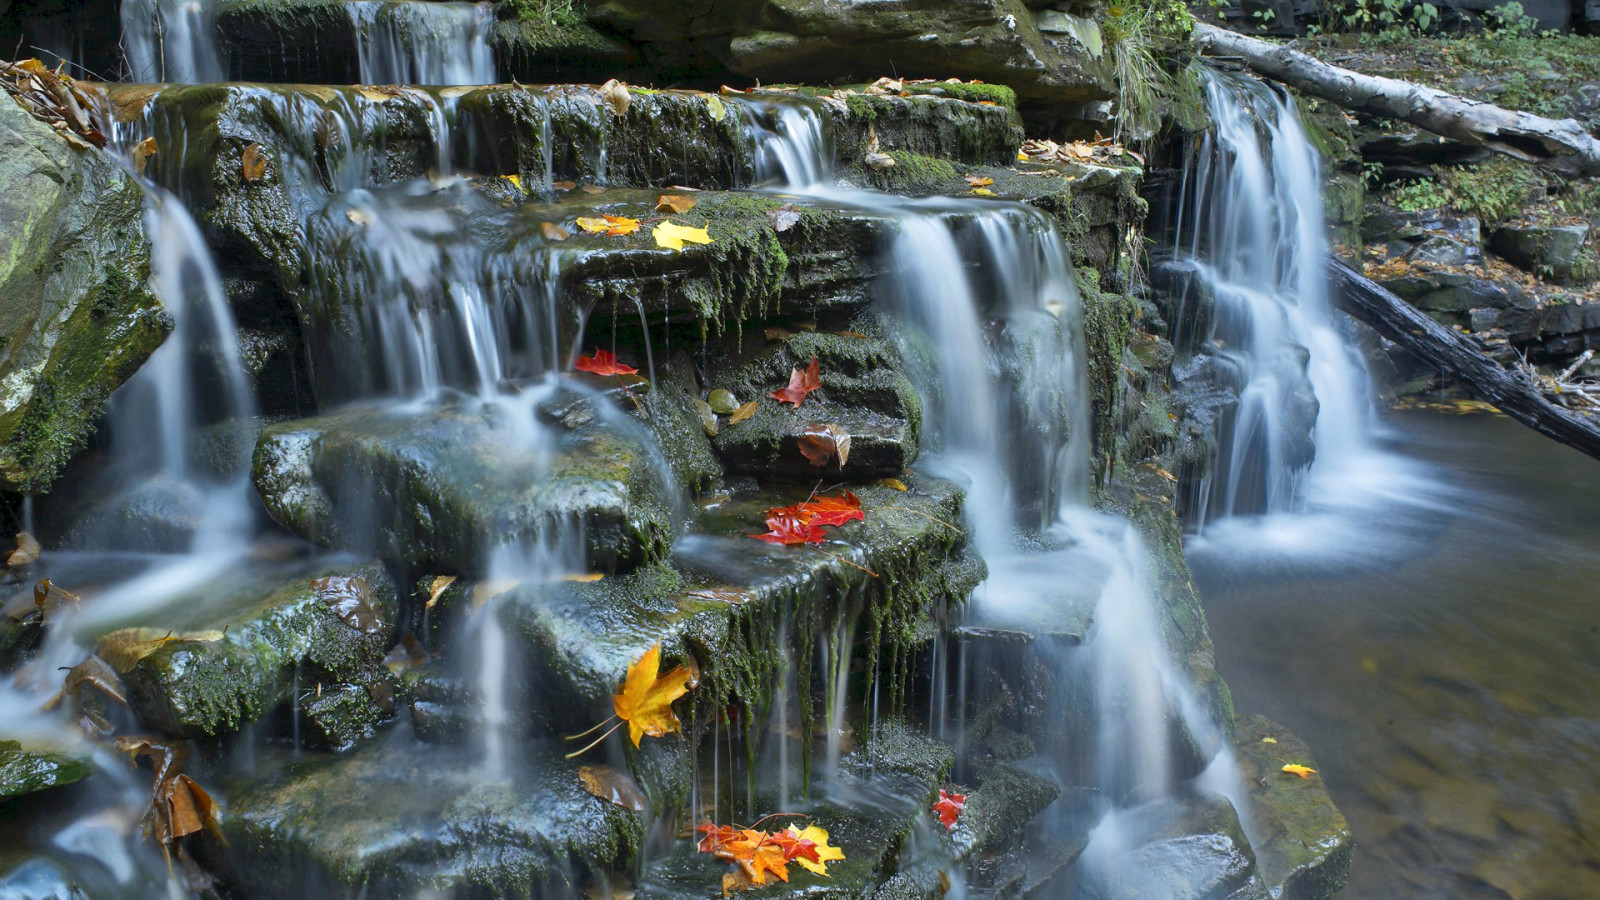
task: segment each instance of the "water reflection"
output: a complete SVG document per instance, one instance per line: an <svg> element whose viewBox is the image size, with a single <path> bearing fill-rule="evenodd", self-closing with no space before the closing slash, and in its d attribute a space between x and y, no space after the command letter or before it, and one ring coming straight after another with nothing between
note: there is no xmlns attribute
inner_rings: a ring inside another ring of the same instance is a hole
<svg viewBox="0 0 1600 900"><path fill-rule="evenodd" d="M1600 571L1600 474L1596 462L1499 417L1418 414L1399 417L1390 450L1410 458L1398 477L1363 479L1362 489L1323 503L1286 533L1273 520L1234 523L1230 531L1211 530L1190 548L1191 563L1204 590L1219 660L1238 706L1283 722L1315 747L1331 794L1348 817L1358 841L1356 866L1345 898L1600 897L1600 691L1600 609L1594 602Z"/></svg>

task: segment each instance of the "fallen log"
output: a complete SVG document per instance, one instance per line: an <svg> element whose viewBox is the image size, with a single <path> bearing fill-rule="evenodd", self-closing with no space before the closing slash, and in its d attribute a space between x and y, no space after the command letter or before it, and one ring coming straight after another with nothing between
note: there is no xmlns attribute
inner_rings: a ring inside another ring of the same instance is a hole
<svg viewBox="0 0 1600 900"><path fill-rule="evenodd" d="M1437 323L1385 288L1330 256L1328 262L1329 277L1340 307L1382 335L1464 385L1471 393L1537 432L1600 459L1600 417L1585 416L1555 404L1544 395L1536 381L1525 372L1503 368L1462 335Z"/></svg>
<svg viewBox="0 0 1600 900"><path fill-rule="evenodd" d="M1565 176L1600 176L1600 143L1573 119L1555 120L1454 95L1444 91L1396 79L1364 74L1334 66L1288 47L1228 31L1208 24L1196 23L1193 39L1201 50L1217 56L1239 57L1258 73L1347 109L1404 121L1440 135L1497 152Z"/></svg>

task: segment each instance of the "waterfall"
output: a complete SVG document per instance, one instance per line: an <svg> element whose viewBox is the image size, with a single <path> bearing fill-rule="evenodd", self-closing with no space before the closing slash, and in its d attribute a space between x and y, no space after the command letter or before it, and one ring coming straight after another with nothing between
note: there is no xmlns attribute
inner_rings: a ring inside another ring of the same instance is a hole
<svg viewBox="0 0 1600 900"><path fill-rule="evenodd" d="M145 83L211 83L223 81L224 66L217 43L212 3L208 0L124 0L120 9L124 49L129 70L129 81Z"/></svg>
<svg viewBox="0 0 1600 900"><path fill-rule="evenodd" d="M1292 99L1252 78L1207 70L1203 81L1214 130L1187 152L1174 249L1190 268L1197 286L1190 294L1208 294L1215 307L1215 325L1210 334L1177 337L1198 341L1213 340L1241 377L1240 404L1221 429L1218 454L1192 517L1197 528L1208 520L1246 514L1288 512L1304 507L1309 480L1357 469L1372 455L1370 389L1363 365L1334 320L1323 269L1327 251L1319 166Z"/></svg>
<svg viewBox="0 0 1600 900"><path fill-rule="evenodd" d="M356 30L361 82L368 84L408 84L441 86L494 84L496 78L495 62L487 41L495 20L492 3L392 2L385 0L362 0L343 4Z"/></svg>

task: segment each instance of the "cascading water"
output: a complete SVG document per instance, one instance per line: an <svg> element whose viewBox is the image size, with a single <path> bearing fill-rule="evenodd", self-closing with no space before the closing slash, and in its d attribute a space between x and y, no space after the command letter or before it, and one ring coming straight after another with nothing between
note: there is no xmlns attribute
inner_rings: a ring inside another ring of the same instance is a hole
<svg viewBox="0 0 1600 900"><path fill-rule="evenodd" d="M143 83L211 83L223 80L224 66L214 33L213 4L207 0L127 0L120 5L124 51L129 71L127 80Z"/></svg>
<svg viewBox="0 0 1600 900"><path fill-rule="evenodd" d="M394 2L383 0L359 0L343 4L356 28L361 82L369 84L407 84L440 86L492 84L495 80L495 63L487 41L494 22L493 6L488 3Z"/></svg>
<svg viewBox="0 0 1600 900"><path fill-rule="evenodd" d="M1317 483L1343 482L1372 461L1370 391L1363 365L1334 320L1324 273L1327 251L1319 165L1292 100L1254 78L1206 70L1206 99L1215 128L1187 152L1174 246L1195 281L1191 296L1207 295L1214 304L1215 325L1210 334L1176 336L1183 343L1214 341L1242 380L1238 407L1220 431L1218 457L1200 490L1192 520L1199 529L1209 520L1245 514L1289 512L1302 507Z"/></svg>

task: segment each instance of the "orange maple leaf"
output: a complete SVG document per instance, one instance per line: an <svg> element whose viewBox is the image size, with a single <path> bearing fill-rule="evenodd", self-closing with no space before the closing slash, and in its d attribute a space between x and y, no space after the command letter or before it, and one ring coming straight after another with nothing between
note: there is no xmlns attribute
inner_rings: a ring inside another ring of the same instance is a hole
<svg viewBox="0 0 1600 900"><path fill-rule="evenodd" d="M820 369L817 357L812 357L807 369L803 372L799 369L792 369L791 378L788 386L770 394L779 401L792 404L796 409L800 406L807 394L821 387Z"/></svg>
<svg viewBox="0 0 1600 900"><path fill-rule="evenodd" d="M809 501L789 506L769 509L765 512L770 527L774 518L794 518L803 525L814 526L839 526L851 521L864 520L864 513L860 507L860 500L850 491L846 490L835 496L821 496Z"/></svg>
<svg viewBox="0 0 1600 900"><path fill-rule="evenodd" d="M827 537L821 526L802 520L796 516L778 515L765 520L770 532L764 534L750 535L752 538L782 545L809 544L821 544Z"/></svg>
<svg viewBox="0 0 1600 900"><path fill-rule="evenodd" d="M737 863L754 884L764 885L769 872L784 881L788 881L787 859L783 847L766 832L757 830L745 829L736 840L725 843L717 855Z"/></svg>
<svg viewBox="0 0 1600 900"><path fill-rule="evenodd" d="M938 801L933 805L932 809L948 830L953 829L961 812L965 809L966 795L947 792L946 790L940 788Z"/></svg>
<svg viewBox="0 0 1600 900"><path fill-rule="evenodd" d="M581 356L575 361L574 368L578 371L587 372L604 376L611 376L631 374L637 374L637 369L618 362L615 356L611 352L597 348L593 356Z"/></svg>
<svg viewBox="0 0 1600 900"><path fill-rule="evenodd" d="M614 710L617 716L628 724L630 737L635 747L639 746L642 734L657 737L680 731L681 723L672 710L671 702L687 693L691 672L687 667L679 666L663 676L658 676L660 659L659 644L656 644L629 668L622 689L614 698Z"/></svg>

